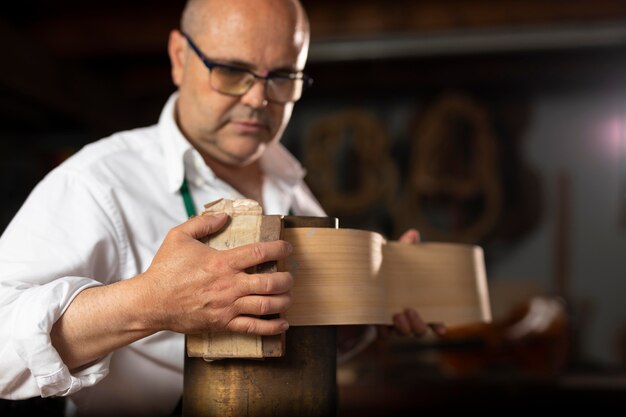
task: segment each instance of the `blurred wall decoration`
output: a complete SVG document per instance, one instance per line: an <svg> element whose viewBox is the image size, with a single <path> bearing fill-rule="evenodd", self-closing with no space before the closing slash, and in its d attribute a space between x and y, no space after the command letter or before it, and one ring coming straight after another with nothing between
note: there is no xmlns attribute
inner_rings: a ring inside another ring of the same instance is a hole
<svg viewBox="0 0 626 417"><path fill-rule="evenodd" d="M352 226L374 228L389 236L396 236L409 227L417 227L425 239L432 240L487 244L490 237L497 235L512 240L531 230L539 220L541 196L535 173L523 163L515 138L523 132L500 138L495 135L496 125L488 108L464 92L448 93L443 91L418 117L414 127L408 119L406 136L401 143L394 143L391 133L378 116L381 110L371 106L342 109L316 118L309 127L300 150L302 160L306 168L314 174L307 181L329 214L347 220ZM399 107L395 112L406 115L408 109Z"/></svg>

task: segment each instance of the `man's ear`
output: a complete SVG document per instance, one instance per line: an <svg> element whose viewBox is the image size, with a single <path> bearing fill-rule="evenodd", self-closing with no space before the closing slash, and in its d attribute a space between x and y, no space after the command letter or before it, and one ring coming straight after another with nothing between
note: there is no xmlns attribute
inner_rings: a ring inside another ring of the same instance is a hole
<svg viewBox="0 0 626 417"><path fill-rule="evenodd" d="M179 88L183 80L185 63L188 49L187 46L187 39L177 30L172 30L170 33L168 45L168 52L171 64L171 74L173 82Z"/></svg>

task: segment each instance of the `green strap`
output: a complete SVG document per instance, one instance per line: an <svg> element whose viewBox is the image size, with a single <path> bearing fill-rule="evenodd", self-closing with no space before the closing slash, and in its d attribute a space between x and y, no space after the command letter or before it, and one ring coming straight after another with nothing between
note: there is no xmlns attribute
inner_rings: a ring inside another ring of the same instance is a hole
<svg viewBox="0 0 626 417"><path fill-rule="evenodd" d="M180 190L188 217L192 217L197 215L197 213L191 194L189 190L188 183L186 178L184 178Z"/></svg>
<svg viewBox="0 0 626 417"><path fill-rule="evenodd" d="M185 207L188 217L192 217L197 215L197 212L191 194L189 190L188 183L186 178L184 178L181 186L180 191ZM292 216L293 214L291 208L288 215Z"/></svg>

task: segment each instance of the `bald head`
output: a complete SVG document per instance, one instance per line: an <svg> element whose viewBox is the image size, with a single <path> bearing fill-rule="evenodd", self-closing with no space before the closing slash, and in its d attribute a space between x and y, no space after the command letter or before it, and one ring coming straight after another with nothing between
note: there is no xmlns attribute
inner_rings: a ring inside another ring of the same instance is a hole
<svg viewBox="0 0 626 417"><path fill-rule="evenodd" d="M278 21L285 21L285 19L295 27L295 34L302 39L297 39L298 43L308 42L310 32L308 18L304 9L298 0L188 0L183 12L181 22L181 29L193 37L203 33L212 25L212 20L228 18L233 13L247 12L256 14L259 20L271 25Z"/></svg>

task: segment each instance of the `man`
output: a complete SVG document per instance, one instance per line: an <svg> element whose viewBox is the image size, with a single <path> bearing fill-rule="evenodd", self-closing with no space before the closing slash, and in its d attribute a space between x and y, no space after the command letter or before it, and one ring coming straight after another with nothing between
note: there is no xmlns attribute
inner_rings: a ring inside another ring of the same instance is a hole
<svg viewBox="0 0 626 417"><path fill-rule="evenodd" d="M0 397L9 399L70 395L80 415L169 415L182 394L183 334L218 329L272 336L288 329L285 319L262 320L253 316L280 313L289 308L292 277L288 272L248 275L244 270L256 264L286 258L292 249L285 241L261 243L218 252L197 241L223 227L227 219L224 215L188 217L180 191L186 187L195 202L203 203L222 198L248 197L261 202L266 214L325 215L303 181L304 170L278 142L307 79L303 72L309 45L309 27L304 11L297 0L189 0L183 15L181 31L172 31L168 49L172 67L172 78L178 90L166 103L157 125L116 134L88 146L50 173L34 190L0 239ZM413 310L395 316L396 326L403 333L424 334L425 325ZM402 240L416 240L412 230Z"/></svg>

